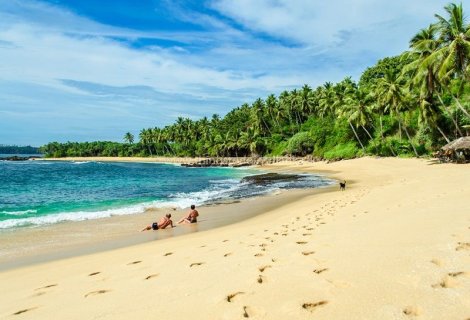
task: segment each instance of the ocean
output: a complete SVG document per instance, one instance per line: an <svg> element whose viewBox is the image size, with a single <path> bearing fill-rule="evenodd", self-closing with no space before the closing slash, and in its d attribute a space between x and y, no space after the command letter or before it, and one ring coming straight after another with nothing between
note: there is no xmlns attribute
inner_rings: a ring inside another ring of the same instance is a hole
<svg viewBox="0 0 470 320"><path fill-rule="evenodd" d="M141 213L149 209L169 207L185 208L193 204L200 205L267 194L281 189L304 188L313 188L329 185L331 181L319 175L303 175L301 179L293 181L279 181L261 185L241 181L243 177L261 173L260 171L248 168L188 168L173 164L147 163L96 162L92 161L75 162L71 161L0 161L0 231L15 228L32 227L68 221L77 221Z"/></svg>

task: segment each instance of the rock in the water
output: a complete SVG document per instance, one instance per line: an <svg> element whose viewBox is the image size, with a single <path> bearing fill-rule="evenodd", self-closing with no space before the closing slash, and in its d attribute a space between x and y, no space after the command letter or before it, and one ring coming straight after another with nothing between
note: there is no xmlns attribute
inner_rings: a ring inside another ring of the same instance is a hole
<svg viewBox="0 0 470 320"><path fill-rule="evenodd" d="M276 182L285 181L293 181L301 179L302 177L301 175L291 174L265 173L267 174L262 174L244 177L241 181L242 182L252 183L255 184L268 184Z"/></svg>

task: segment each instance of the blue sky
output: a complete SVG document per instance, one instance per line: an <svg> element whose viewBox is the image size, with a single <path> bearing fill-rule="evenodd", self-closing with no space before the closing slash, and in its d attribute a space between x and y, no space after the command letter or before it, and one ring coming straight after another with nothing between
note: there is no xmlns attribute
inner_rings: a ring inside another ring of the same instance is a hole
<svg viewBox="0 0 470 320"><path fill-rule="evenodd" d="M51 141L79 141L106 140L121 141L127 130L137 135L142 128L168 125L180 116L196 119L216 113L222 115L238 105L307 84L313 88L327 81L339 81L347 75L357 79L363 70L381 58L398 54L407 49L408 40L420 29L435 21L434 13L444 14L443 8L449 1L409 0L384 1L374 0L327 0L210 0L206 1L106 0L0 0L0 144L41 145ZM464 4L465 11L470 13L470 8Z"/></svg>

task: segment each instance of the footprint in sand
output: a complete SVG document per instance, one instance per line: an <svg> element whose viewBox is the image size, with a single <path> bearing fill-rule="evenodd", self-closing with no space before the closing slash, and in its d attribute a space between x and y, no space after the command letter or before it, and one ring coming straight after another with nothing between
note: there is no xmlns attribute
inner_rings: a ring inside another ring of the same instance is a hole
<svg viewBox="0 0 470 320"><path fill-rule="evenodd" d="M445 276L440 282L432 285L431 287L434 288L450 288L455 287L457 283L455 279L453 277Z"/></svg>
<svg viewBox="0 0 470 320"><path fill-rule="evenodd" d="M233 254L231 252L229 253L224 254L224 257L227 257Z"/></svg>
<svg viewBox="0 0 470 320"><path fill-rule="evenodd" d="M271 268L271 265L264 265L266 266L262 266L257 269L261 272L264 272L267 268Z"/></svg>
<svg viewBox="0 0 470 320"><path fill-rule="evenodd" d="M128 265L132 265L141 263L143 261L134 261L127 264Z"/></svg>
<svg viewBox="0 0 470 320"><path fill-rule="evenodd" d="M313 251L304 251L303 250L302 255L306 256L316 253Z"/></svg>
<svg viewBox="0 0 470 320"><path fill-rule="evenodd" d="M226 298L227 302L232 302L232 301L236 296L240 294L244 294L244 292L240 292L240 291L235 293L229 294Z"/></svg>
<svg viewBox="0 0 470 320"><path fill-rule="evenodd" d="M221 242L228 242L230 240L224 240Z"/></svg>
<svg viewBox="0 0 470 320"><path fill-rule="evenodd" d="M191 267L195 266L199 266L205 263L203 262L199 262L197 263L193 263L189 266Z"/></svg>
<svg viewBox="0 0 470 320"><path fill-rule="evenodd" d="M313 234L310 233L305 233L301 235L305 236L309 236Z"/></svg>
<svg viewBox="0 0 470 320"><path fill-rule="evenodd" d="M168 256L173 254L173 252L168 252L164 254L164 256Z"/></svg>
<svg viewBox="0 0 470 320"><path fill-rule="evenodd" d="M244 318L248 318L250 317L249 312L249 308L248 306L244 306L243 309L243 316Z"/></svg>
<svg viewBox="0 0 470 320"><path fill-rule="evenodd" d="M267 278L263 277L265 276L259 275L257 279L257 282L260 284L262 284L265 280Z"/></svg>
<svg viewBox="0 0 470 320"><path fill-rule="evenodd" d="M313 270L314 273L319 274L320 274L328 270L328 268L325 268L321 269L317 269Z"/></svg>
<svg viewBox="0 0 470 320"><path fill-rule="evenodd" d="M447 274L449 275L449 276L454 278L457 277L465 275L467 275L467 273L465 272L452 272Z"/></svg>
<svg viewBox="0 0 470 320"><path fill-rule="evenodd" d="M32 308L23 309L16 312L11 315L19 315L33 310L39 308L37 307L30 307Z"/></svg>
<svg viewBox="0 0 470 320"><path fill-rule="evenodd" d="M325 305L329 302L325 300L323 300L321 301L309 303L304 303L302 306L302 308L307 310L311 312L312 312L317 308L321 306Z"/></svg>
<svg viewBox="0 0 470 320"><path fill-rule="evenodd" d="M258 257L260 257L264 255L262 253L258 253L253 256Z"/></svg>
<svg viewBox="0 0 470 320"><path fill-rule="evenodd" d="M102 272L95 272L88 274L88 276L94 276L99 274Z"/></svg>
<svg viewBox="0 0 470 320"><path fill-rule="evenodd" d="M309 243L305 241L297 241L296 243L300 245L303 245Z"/></svg>
<svg viewBox="0 0 470 320"><path fill-rule="evenodd" d="M437 265L435 266L442 267L444 265L444 261L443 263L442 260L437 259L433 259L432 258L431 263Z"/></svg>
<svg viewBox="0 0 470 320"><path fill-rule="evenodd" d="M158 272L157 274L153 274L149 275L144 279L147 280L148 280L153 278L159 276Z"/></svg>
<svg viewBox="0 0 470 320"><path fill-rule="evenodd" d="M58 286L58 284L52 284L50 285L46 285L46 286L34 289L35 291L39 290L46 289Z"/></svg>
<svg viewBox="0 0 470 320"><path fill-rule="evenodd" d="M102 294L112 291L110 290L96 290L98 291L93 291L88 293L84 295L85 298L89 296Z"/></svg>
<svg viewBox="0 0 470 320"><path fill-rule="evenodd" d="M38 292L30 296L32 297L36 297L41 296L47 293L45 292Z"/></svg>
<svg viewBox="0 0 470 320"><path fill-rule="evenodd" d="M416 306L408 306L403 309L403 313L408 316L418 316L422 314L422 309Z"/></svg>
<svg viewBox="0 0 470 320"><path fill-rule="evenodd" d="M457 243L458 245L455 250L457 251L464 250L470 250L470 242L459 242Z"/></svg>

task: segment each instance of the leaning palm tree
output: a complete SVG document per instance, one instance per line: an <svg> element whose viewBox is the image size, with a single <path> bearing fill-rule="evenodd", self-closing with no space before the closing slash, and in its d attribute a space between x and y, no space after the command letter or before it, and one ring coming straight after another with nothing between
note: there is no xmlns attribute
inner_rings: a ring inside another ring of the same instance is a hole
<svg viewBox="0 0 470 320"><path fill-rule="evenodd" d="M439 66L439 61L437 61L433 55L439 50L440 42L437 38L437 25L431 24L428 28L420 30L410 41L410 48L412 49L404 54L402 57L412 61L404 67L402 73L411 76L409 83L410 87L417 88L418 94L418 99L420 115L420 122L435 128L439 131L446 141L450 141L443 131L437 123L440 112L439 108L434 102L434 95L438 96L440 101L443 101L439 93L440 85L439 78L437 74ZM460 130L458 125L447 106L443 102L442 104L449 115L458 131Z"/></svg>
<svg viewBox="0 0 470 320"><path fill-rule="evenodd" d="M372 101L370 94L365 89L359 88L355 88L350 94L346 96L345 101L345 106L349 109L351 121L362 128L366 133L371 140L374 138L372 136L366 127L372 117L372 114L370 106Z"/></svg>
<svg viewBox="0 0 470 320"><path fill-rule="evenodd" d="M463 11L462 4L458 5L452 3L444 7L448 15L448 19L436 14L435 16L438 20L436 26L440 34L441 47L434 55L435 59L441 60L439 71L439 76L443 82L449 85L453 79L460 79L462 84L466 81L470 81L469 67L470 61L470 25L466 21ZM458 99L454 97L457 105L462 112L470 119L470 114L460 103Z"/></svg>

